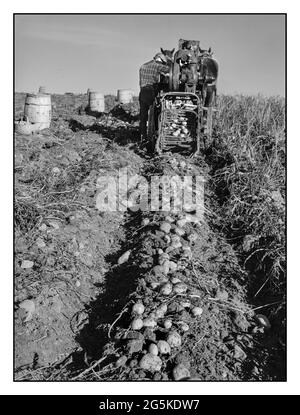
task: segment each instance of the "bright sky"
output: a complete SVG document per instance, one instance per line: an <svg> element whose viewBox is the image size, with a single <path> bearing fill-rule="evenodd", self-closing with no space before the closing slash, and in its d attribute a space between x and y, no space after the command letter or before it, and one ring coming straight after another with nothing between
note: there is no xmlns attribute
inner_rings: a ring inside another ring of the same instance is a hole
<svg viewBox="0 0 300 415"><path fill-rule="evenodd" d="M280 15L193 15L16 15L15 20L15 82L16 92L35 92L41 84L46 86L48 92L62 93L67 92L85 92L89 88L105 93L116 93L117 89L132 89L138 92L138 70L141 65L152 58L161 47L168 49L177 48L179 38L200 40L202 48L212 47L220 67L218 89L219 93L235 93L273 95L284 95L285 75L285 17Z"/></svg>

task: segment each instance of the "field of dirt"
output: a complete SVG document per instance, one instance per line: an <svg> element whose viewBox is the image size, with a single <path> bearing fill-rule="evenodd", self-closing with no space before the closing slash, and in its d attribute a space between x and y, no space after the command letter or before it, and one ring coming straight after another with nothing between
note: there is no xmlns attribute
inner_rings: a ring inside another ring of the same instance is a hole
<svg viewBox="0 0 300 415"><path fill-rule="evenodd" d="M199 157L191 159L178 155L152 156L139 143L138 118L138 103L118 106L113 96L106 96L106 114L89 116L84 111L86 95L52 95L53 113L51 127L37 135L15 135L15 381L48 380L120 380L145 381L190 380L213 381L248 380L286 380L285 243L285 141L283 100L252 97L220 97L212 141ZM130 176L141 175L148 181L155 175L201 176L205 178L205 219L193 220L190 213L138 211L101 212L96 207L98 177L115 176L125 167ZM15 94L15 119L22 117L25 94Z"/></svg>

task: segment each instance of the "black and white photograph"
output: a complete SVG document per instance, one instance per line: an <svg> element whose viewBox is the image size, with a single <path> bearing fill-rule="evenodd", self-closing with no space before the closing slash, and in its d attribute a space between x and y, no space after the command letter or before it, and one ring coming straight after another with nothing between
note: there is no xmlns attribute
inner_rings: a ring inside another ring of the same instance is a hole
<svg viewBox="0 0 300 415"><path fill-rule="evenodd" d="M14 298L13 383L100 382L131 382L132 394L136 383L185 383L196 383L287 382L286 194L286 13L204 13L168 13L160 14L60 14L14 13L14 22Z"/></svg>

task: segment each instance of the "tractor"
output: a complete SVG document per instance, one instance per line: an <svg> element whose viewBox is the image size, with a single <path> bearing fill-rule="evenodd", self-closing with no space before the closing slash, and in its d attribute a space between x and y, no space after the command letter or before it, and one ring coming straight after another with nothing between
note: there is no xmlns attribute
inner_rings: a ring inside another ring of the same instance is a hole
<svg viewBox="0 0 300 415"><path fill-rule="evenodd" d="M205 148L211 137L212 131L213 114L216 104L216 86L218 74L218 63L212 56L211 47L207 50L200 49L200 41L180 39L178 48L169 66L169 74L160 77L159 91L154 102L149 111L148 126L148 135L153 150L160 154L167 152L177 152L191 156L199 154L201 149Z"/></svg>

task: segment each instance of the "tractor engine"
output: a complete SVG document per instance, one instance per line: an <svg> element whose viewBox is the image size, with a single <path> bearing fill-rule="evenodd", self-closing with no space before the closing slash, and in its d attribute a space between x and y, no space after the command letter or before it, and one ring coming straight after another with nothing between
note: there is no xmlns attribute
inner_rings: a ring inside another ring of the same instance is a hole
<svg viewBox="0 0 300 415"><path fill-rule="evenodd" d="M170 67L169 78L169 91L190 92L197 94L202 100L203 106L208 106L212 104L216 91L216 86L218 74L218 64L216 60L212 58L212 54L211 49L203 50L200 47L200 41L186 40L181 39L179 42L179 48L174 57L174 61Z"/></svg>

